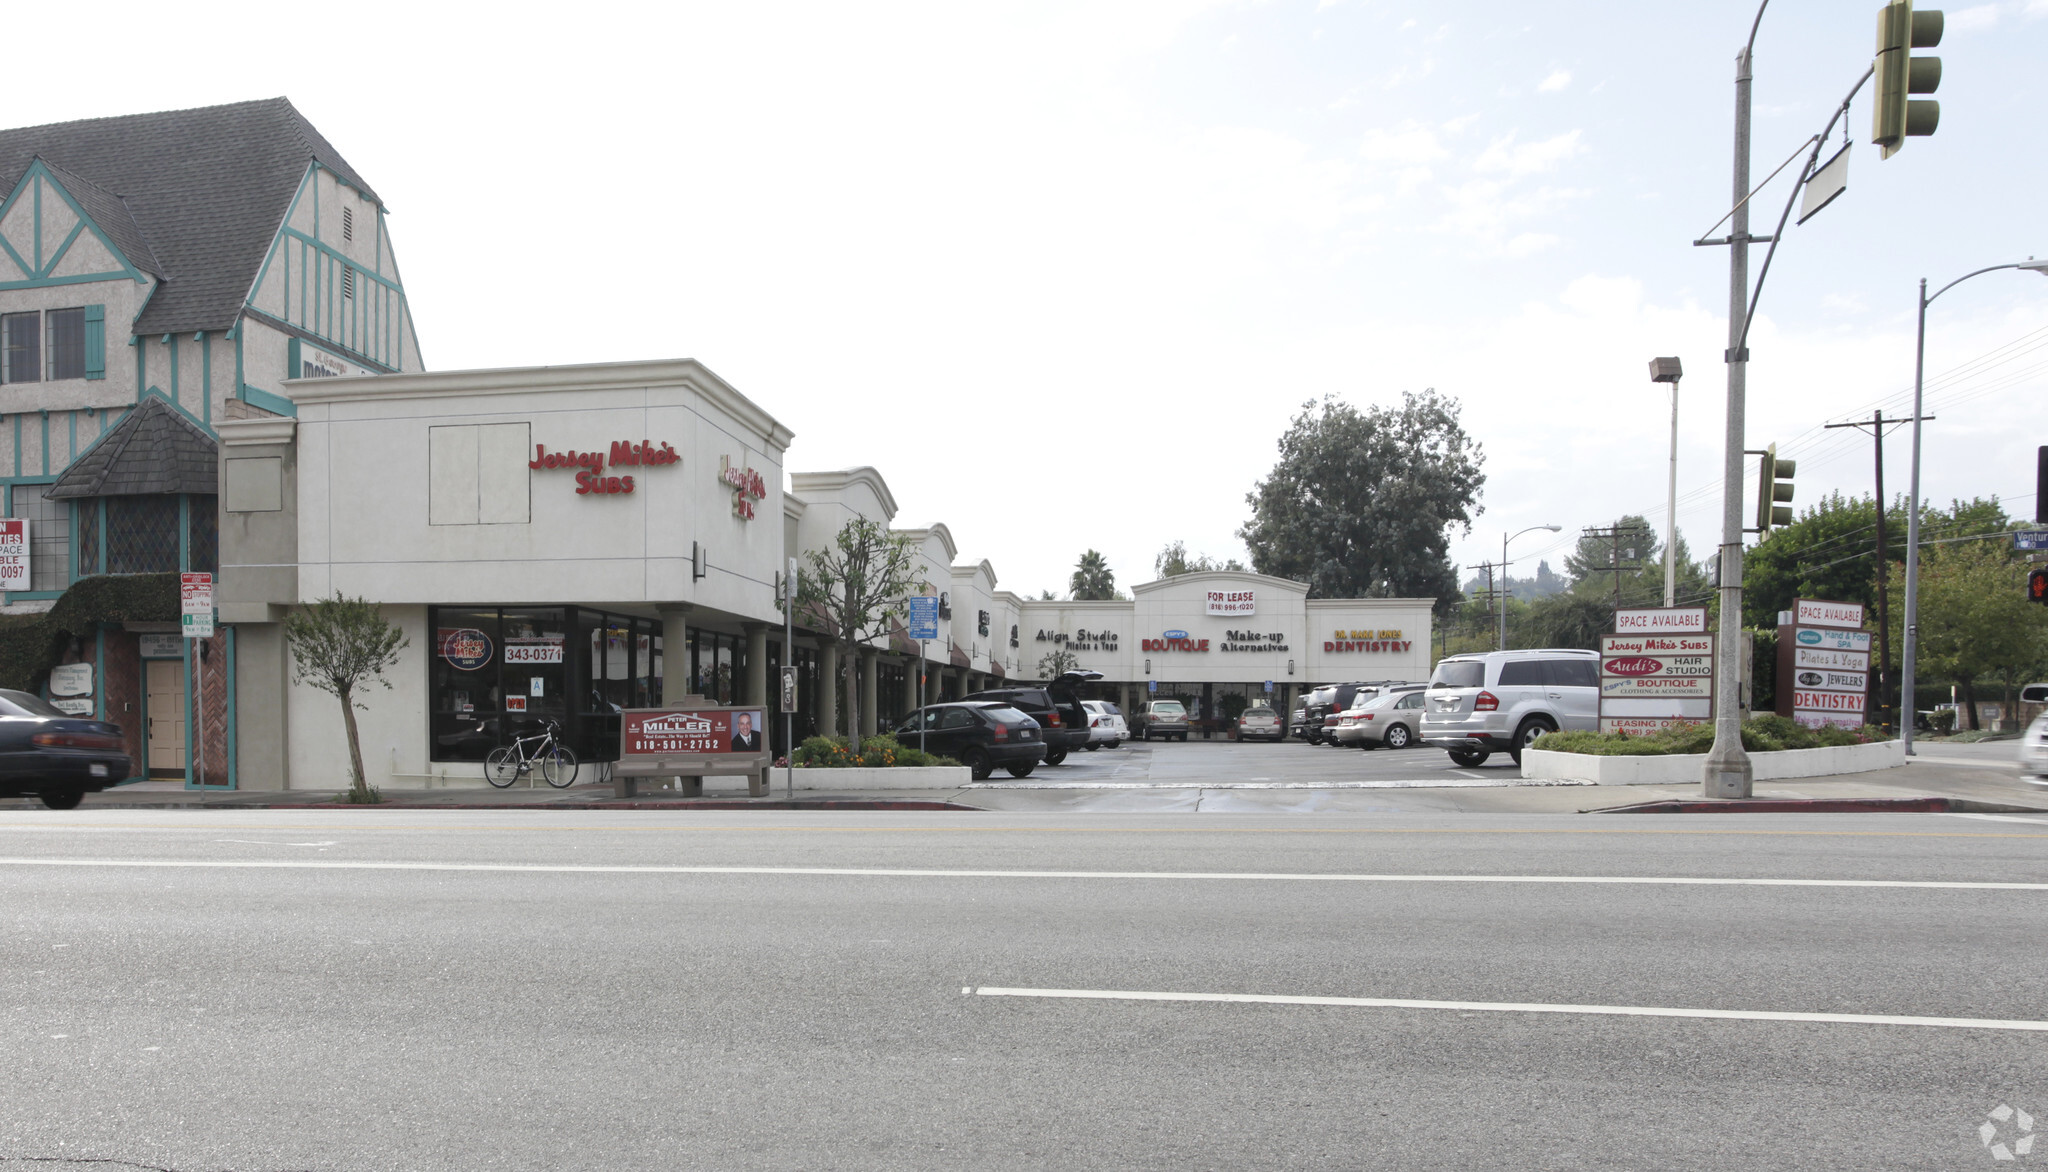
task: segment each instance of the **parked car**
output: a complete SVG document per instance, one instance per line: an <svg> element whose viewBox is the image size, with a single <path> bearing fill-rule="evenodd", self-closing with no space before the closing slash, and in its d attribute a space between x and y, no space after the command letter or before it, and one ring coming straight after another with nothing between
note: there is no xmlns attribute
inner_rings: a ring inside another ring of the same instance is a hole
<svg viewBox="0 0 2048 1172"><path fill-rule="evenodd" d="M37 695L14 690L0 690L0 797L36 796L49 809L67 810L79 807L86 792L97 792L118 784L130 776L133 760L125 753L122 729L113 723L68 715Z"/></svg>
<svg viewBox="0 0 2048 1172"><path fill-rule="evenodd" d="M1336 685L1327 685L1310 690L1304 700L1304 710L1301 723L1304 737L1311 745L1321 743L1326 716L1336 708Z"/></svg>
<svg viewBox="0 0 2048 1172"><path fill-rule="evenodd" d="M1423 741L1447 751L1455 763L1468 767L1483 763L1493 751L1506 751L1519 763L1523 750L1543 733L1561 730L1597 730L1599 695L1598 652L1578 649L1545 649L1489 652L1448 657L1439 663L1428 685L1422 725Z"/></svg>
<svg viewBox="0 0 2048 1172"><path fill-rule="evenodd" d="M1188 715L1185 708L1178 700L1158 700L1148 702L1142 715L1141 738L1148 742L1158 735L1161 739L1176 738L1184 743L1187 739L1189 727Z"/></svg>
<svg viewBox="0 0 2048 1172"><path fill-rule="evenodd" d="M1106 746L1113 749L1130 736L1126 722L1119 708L1113 703L1105 701L1082 701L1082 706L1088 714L1089 739L1086 748L1091 752Z"/></svg>
<svg viewBox="0 0 2048 1172"><path fill-rule="evenodd" d="M2022 779L2037 783L2048 783L2048 711L2033 720L2022 737L2019 755L2019 771Z"/></svg>
<svg viewBox="0 0 2048 1172"><path fill-rule="evenodd" d="M1284 739L1285 727L1277 711L1265 704L1257 704L1247 708L1240 714L1235 735L1238 741L1255 740L1267 740L1278 742Z"/></svg>
<svg viewBox="0 0 2048 1172"><path fill-rule="evenodd" d="M1027 777L1048 752L1043 730L1035 719L1013 706L993 701L965 701L932 705L915 711L894 730L898 742L914 746L922 743L927 753L954 758L969 768L974 781L986 780L999 765L1015 778Z"/></svg>
<svg viewBox="0 0 2048 1172"><path fill-rule="evenodd" d="M1083 708L1079 695L1080 685L1103 678L1101 673L1087 670L1067 671L1045 685L982 690L963 697L967 701L997 701L1020 709L1040 724L1046 746L1045 764L1059 765L1071 750L1086 747L1090 737L1088 712Z"/></svg>
<svg viewBox="0 0 2048 1172"><path fill-rule="evenodd" d="M1336 717L1352 706L1360 689L1378 688L1404 681L1389 681L1369 682L1360 681L1322 686L1312 691L1307 699L1305 717L1308 723L1307 739L1312 743L1336 743L1331 737L1340 724Z"/></svg>
<svg viewBox="0 0 2048 1172"><path fill-rule="evenodd" d="M1301 739L1306 739L1308 735L1308 728L1306 716L1306 700L1296 704L1290 718L1288 732L1290 736Z"/></svg>
<svg viewBox="0 0 2048 1172"><path fill-rule="evenodd" d="M1398 684L1362 691L1354 699L1353 706L1341 715L1339 726L1332 734L1338 744L1369 750L1385 746L1392 749L1401 749L1420 742L1420 724L1425 696L1422 684Z"/></svg>

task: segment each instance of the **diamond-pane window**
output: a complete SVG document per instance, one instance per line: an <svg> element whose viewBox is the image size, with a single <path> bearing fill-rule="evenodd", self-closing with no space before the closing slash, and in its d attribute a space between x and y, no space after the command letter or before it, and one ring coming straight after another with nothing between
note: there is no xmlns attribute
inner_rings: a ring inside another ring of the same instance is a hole
<svg viewBox="0 0 2048 1172"><path fill-rule="evenodd" d="M119 496L107 498L107 527L108 573L174 572L179 570L179 498L174 495L154 496Z"/></svg>
<svg viewBox="0 0 2048 1172"><path fill-rule="evenodd" d="M97 575L103 571L100 562L100 543L101 501L97 499L84 499L74 502L78 522L79 544L79 576Z"/></svg>
<svg viewBox="0 0 2048 1172"><path fill-rule="evenodd" d="M188 555L191 571L213 573L217 571L217 495L193 495L188 498L190 502Z"/></svg>

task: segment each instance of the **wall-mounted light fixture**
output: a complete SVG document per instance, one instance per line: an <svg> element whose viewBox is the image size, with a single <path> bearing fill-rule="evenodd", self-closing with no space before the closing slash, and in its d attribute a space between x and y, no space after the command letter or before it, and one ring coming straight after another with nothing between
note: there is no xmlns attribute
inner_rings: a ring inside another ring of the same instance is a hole
<svg viewBox="0 0 2048 1172"><path fill-rule="evenodd" d="M1287 661L1287 675L1290 677L1294 676L1295 672L1295 661L1291 659Z"/></svg>

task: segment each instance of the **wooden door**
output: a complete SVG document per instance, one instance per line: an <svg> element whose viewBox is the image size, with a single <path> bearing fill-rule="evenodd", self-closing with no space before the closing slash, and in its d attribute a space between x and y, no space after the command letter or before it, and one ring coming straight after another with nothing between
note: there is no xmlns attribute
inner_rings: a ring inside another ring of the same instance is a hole
<svg viewBox="0 0 2048 1172"><path fill-rule="evenodd" d="M184 778L186 768L186 696L184 682L184 665L181 660L145 660L146 708L148 722L147 745L147 774L152 777Z"/></svg>

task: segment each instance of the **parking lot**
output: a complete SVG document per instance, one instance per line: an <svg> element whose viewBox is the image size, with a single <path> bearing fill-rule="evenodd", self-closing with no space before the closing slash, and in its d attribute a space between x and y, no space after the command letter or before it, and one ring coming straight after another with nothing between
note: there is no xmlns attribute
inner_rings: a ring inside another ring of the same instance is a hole
<svg viewBox="0 0 2048 1172"><path fill-rule="evenodd" d="M1443 751L1420 746L1402 750L1373 750L1309 745L1301 741L1234 743L1222 738L1205 741L1198 735L1185 742L1126 742L1116 749L1072 753L1058 766L1041 765L1029 778L1014 783L1000 776L989 784L1036 788L1077 787L1268 785L1276 788L1371 783L1375 787L1501 784L1519 779L1519 770L1508 755L1497 754L1475 769L1455 766Z"/></svg>

